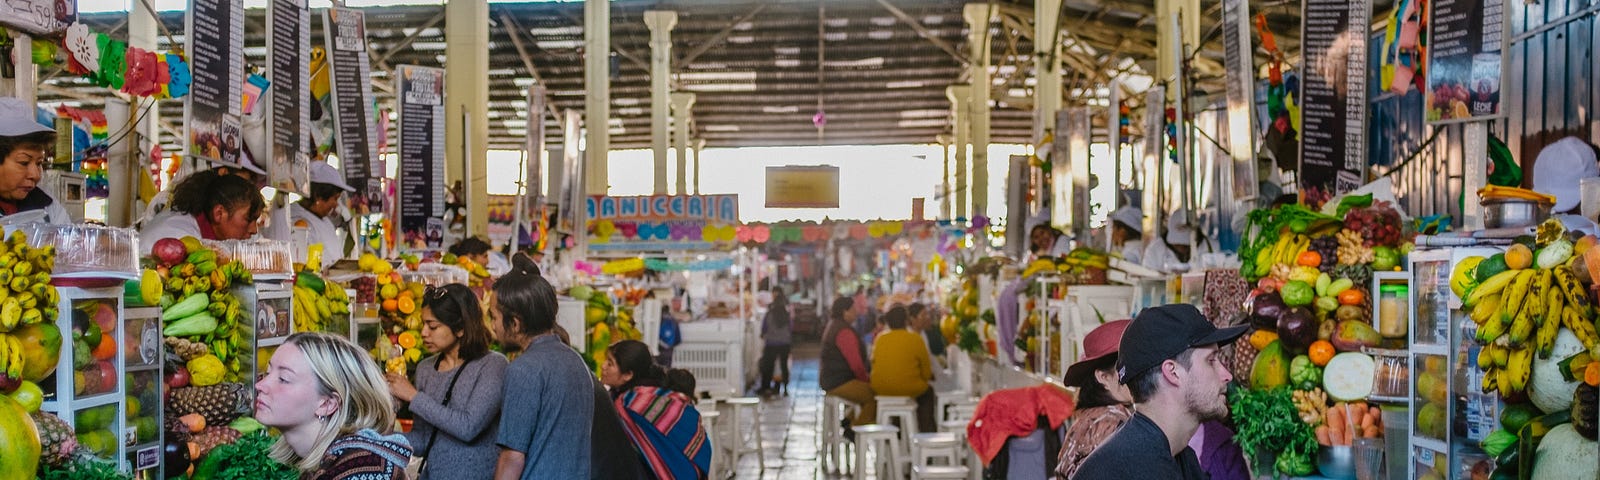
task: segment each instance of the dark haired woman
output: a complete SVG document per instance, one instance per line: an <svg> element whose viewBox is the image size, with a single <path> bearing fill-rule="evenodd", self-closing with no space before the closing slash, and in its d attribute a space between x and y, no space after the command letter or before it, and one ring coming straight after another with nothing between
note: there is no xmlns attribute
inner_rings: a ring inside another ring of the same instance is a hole
<svg viewBox="0 0 1600 480"><path fill-rule="evenodd" d="M856 310L854 300L850 297L838 297L830 309L830 319L823 335L818 378L820 388L828 394L842 398L860 406L856 416L847 426L875 423L876 407L875 393L870 385L869 364L865 344L852 325L852 312ZM846 427L845 434L853 437L853 432Z"/></svg>
<svg viewBox="0 0 1600 480"><path fill-rule="evenodd" d="M788 307L788 300L782 289L774 288L772 292L773 299L763 320L761 335L764 341L763 353L758 361L760 380L759 394L765 395L779 392L786 387L790 376L789 359L793 337L793 330L791 324L791 314ZM781 376L775 374L781 369Z"/></svg>
<svg viewBox="0 0 1600 480"><path fill-rule="evenodd" d="M265 202L258 189L246 179L233 175L220 175L214 170L204 170L192 174L173 186L170 209L154 218L140 232L141 246L147 256L159 239L190 237L208 240L238 240L247 239L255 235Z"/></svg>
<svg viewBox="0 0 1600 480"><path fill-rule="evenodd" d="M421 316L423 321L422 342L427 351L437 353L421 361L417 368L417 387L403 375L389 374L386 379L395 398L409 403L415 417L414 427L406 436L423 462L418 478L489 479L494 472L480 467L496 462L499 452L495 442L502 398L502 387L508 361L502 354L488 350L491 337L476 296L465 285L452 284L427 290L423 298Z"/></svg>
<svg viewBox="0 0 1600 480"><path fill-rule="evenodd" d="M700 416L691 397L667 387L667 373L654 363L647 346L636 340L624 340L609 346L606 360L602 367L601 382L609 387L613 402L627 432L641 456L645 469L658 479L706 479L712 452L710 440L700 423ZM672 383L676 385L683 380L675 379Z"/></svg>
<svg viewBox="0 0 1600 480"><path fill-rule="evenodd" d="M1127 387L1118 382L1115 366L1120 342L1130 320L1118 320L1100 325L1085 336L1083 344L1084 357L1069 367L1063 379L1064 386L1078 388L1076 409L1070 417L1071 424L1066 433L1055 472L1056 478L1065 479L1072 477L1085 458L1133 416L1132 406L1133 398Z"/></svg>
<svg viewBox="0 0 1600 480"><path fill-rule="evenodd" d="M500 449L495 478L623 479L640 478L642 473L633 448L617 446L628 443L626 434L607 393L576 351L566 345L555 333L558 302L554 288L540 276L538 268L528 257L518 254L513 260L513 268L494 283L490 318L503 348L522 351L508 367L505 376L502 412L497 439Z"/></svg>

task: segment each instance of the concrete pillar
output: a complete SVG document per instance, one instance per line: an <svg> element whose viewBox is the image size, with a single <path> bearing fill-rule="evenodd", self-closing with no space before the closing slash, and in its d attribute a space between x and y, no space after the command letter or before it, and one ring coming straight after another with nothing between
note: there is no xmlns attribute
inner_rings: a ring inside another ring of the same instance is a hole
<svg viewBox="0 0 1600 480"><path fill-rule="evenodd" d="M119 144L110 146L107 151L108 195L106 222L111 226L126 227L130 226L136 211L134 210L133 193L137 187L136 178L133 174L138 160L130 155L130 151L136 151L137 147L130 149L128 145L138 145L137 136L129 136L122 139ZM130 103L117 97L111 97L106 100L104 111L107 121L107 129L111 132L117 132L126 129L127 123L132 121ZM119 172L111 176L110 172Z"/></svg>
<svg viewBox="0 0 1600 480"><path fill-rule="evenodd" d="M702 156L705 146L705 140L702 138L693 141L692 144L694 166L693 171L693 194L698 195L702 194L700 186L701 184L701 163Z"/></svg>
<svg viewBox="0 0 1600 480"><path fill-rule="evenodd" d="M668 119L669 103L668 82L670 74L671 46L671 32L677 22L677 14L673 11L651 10L644 13L644 20L651 33L651 133L654 162L654 193L660 195L668 193ZM679 172L683 171L680 156ZM680 176L680 190L682 185Z"/></svg>
<svg viewBox="0 0 1600 480"><path fill-rule="evenodd" d="M36 104L37 98L35 86L37 79L36 67L32 64L32 37L18 29L8 29L12 38L12 59L15 59L14 65L15 77L10 79L0 78L0 95L16 97L30 104ZM0 59L0 61L12 61L9 59Z"/></svg>
<svg viewBox="0 0 1600 480"><path fill-rule="evenodd" d="M1059 17L1062 0L1035 0L1034 45L1036 88L1034 115L1034 140L1036 144L1042 140L1048 132L1052 130L1055 122L1055 114L1062 106L1062 76L1059 34Z"/></svg>
<svg viewBox="0 0 1600 480"><path fill-rule="evenodd" d="M610 94L609 90L610 60L609 0L585 0L585 113L586 137L584 181L589 195L604 195L608 194L609 124Z"/></svg>
<svg viewBox="0 0 1600 480"><path fill-rule="evenodd" d="M685 195L691 192L688 175L688 164L690 157L689 124L690 112L696 100L696 94L688 92L675 92L670 95L673 115L674 148L677 156L676 175L676 194ZM695 162L695 185L698 185L699 163L696 157Z"/></svg>
<svg viewBox="0 0 1600 480"><path fill-rule="evenodd" d="M988 190L988 163L987 154L990 132L990 103L992 84L989 69L989 25L996 7L990 4L970 3L965 6L963 13L969 29L969 44L971 51L969 62L972 84L970 107L971 156L972 160L971 205L971 217L987 216Z"/></svg>
<svg viewBox="0 0 1600 480"><path fill-rule="evenodd" d="M950 173L952 161L951 160L951 147L952 139L947 135L941 134L936 136L937 140L940 144L943 152L942 159L941 179L940 186L939 219L943 220L947 220L951 218L951 197L952 193L951 188Z"/></svg>
<svg viewBox="0 0 1600 480"><path fill-rule="evenodd" d="M445 88L446 116L446 186L461 180L466 188L467 235L487 234L487 174L486 163L488 139L488 28L452 28L446 30L446 52L448 73ZM487 0L457 0L446 3L446 25L488 25L489 11Z"/></svg>
<svg viewBox="0 0 1600 480"><path fill-rule="evenodd" d="M136 201L141 183L139 175L149 175L151 165L158 165L162 158L147 158L149 147L159 142L161 121L159 108L142 109L142 105L152 100L135 100L129 113L142 112L143 119L126 144L128 170L117 170L115 166L108 166L108 172L118 172L127 176L129 188L124 197L113 189L109 201L114 202L125 202L130 213L125 223L118 223L118 208L113 206L107 221L114 226L130 226L144 212L145 202ZM158 51L159 25L156 13L150 8L154 2L132 2L127 27L129 46L136 47L149 51Z"/></svg>
<svg viewBox="0 0 1600 480"><path fill-rule="evenodd" d="M952 127L954 134L953 155L954 170L953 175L955 184L951 194L954 198L954 210L950 213L953 218L970 218L970 212L968 208L968 196L970 192L967 171L970 165L969 148L969 127L970 99L972 87L968 85L950 85L946 92L952 106Z"/></svg>

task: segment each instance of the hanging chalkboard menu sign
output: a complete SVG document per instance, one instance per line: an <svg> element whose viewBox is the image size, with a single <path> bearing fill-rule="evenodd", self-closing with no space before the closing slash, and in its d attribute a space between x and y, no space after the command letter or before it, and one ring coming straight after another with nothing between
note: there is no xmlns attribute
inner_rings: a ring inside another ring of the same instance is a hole
<svg viewBox="0 0 1600 480"><path fill-rule="evenodd" d="M324 12L324 36L328 53L337 152L346 181L359 192L352 199L352 206L359 211L381 208L383 198L380 183L372 180L383 177L382 165L378 162L374 141L376 137L369 64L363 13L357 9L331 8Z"/></svg>
<svg viewBox="0 0 1600 480"><path fill-rule="evenodd" d="M443 69L406 65L396 67L397 97L399 105L399 136L400 226L405 245L441 248L445 195L445 107L443 102L445 73Z"/></svg>
<svg viewBox="0 0 1600 480"><path fill-rule="evenodd" d="M193 156L236 166L240 160L241 130L241 89L244 73L244 14L242 0L190 0L186 20L189 60L193 77L190 94L185 97L185 124L187 132L187 152Z"/></svg>
<svg viewBox="0 0 1600 480"><path fill-rule="evenodd" d="M1370 0L1304 0L1302 36L1304 52L1303 79L1298 100L1302 106L1302 136L1299 181L1303 202L1318 206L1333 196L1355 189L1365 183L1364 173L1366 164L1365 128L1367 104L1367 38L1370 25L1372 4Z"/></svg>

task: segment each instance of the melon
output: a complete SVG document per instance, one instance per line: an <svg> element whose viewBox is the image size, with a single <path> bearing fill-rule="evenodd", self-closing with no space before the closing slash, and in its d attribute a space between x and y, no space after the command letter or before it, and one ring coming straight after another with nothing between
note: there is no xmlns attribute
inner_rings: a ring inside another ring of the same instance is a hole
<svg viewBox="0 0 1600 480"><path fill-rule="evenodd" d="M41 452L41 447L36 425L20 404L0 394L0 458L5 459L0 464L0 480L34 480Z"/></svg>
<svg viewBox="0 0 1600 480"><path fill-rule="evenodd" d="M1563 424L1553 428L1539 441L1531 478L1543 480L1591 480L1600 477L1600 462L1595 461L1595 452L1600 446L1594 441L1583 438L1571 424Z"/></svg>
<svg viewBox="0 0 1600 480"><path fill-rule="evenodd" d="M1569 408L1578 385L1577 381L1566 381L1561 372L1560 360L1586 350L1578 338L1569 330L1562 328L1558 333L1551 354L1547 359L1534 356L1531 374L1528 385L1529 398L1536 407L1545 412L1558 412Z"/></svg>
<svg viewBox="0 0 1600 480"><path fill-rule="evenodd" d="M1330 397L1339 401L1354 401L1364 399L1371 393L1377 364L1371 356L1356 352L1345 352L1334 356L1324 368L1323 387Z"/></svg>

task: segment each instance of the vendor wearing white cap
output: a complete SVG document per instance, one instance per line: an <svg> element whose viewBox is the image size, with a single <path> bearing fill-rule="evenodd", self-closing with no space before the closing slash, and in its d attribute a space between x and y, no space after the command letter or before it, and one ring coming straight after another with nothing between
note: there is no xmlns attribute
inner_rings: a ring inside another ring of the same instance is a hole
<svg viewBox="0 0 1600 480"><path fill-rule="evenodd" d="M1130 206L1122 206L1110 214L1108 228L1110 228L1111 242L1114 250L1118 251L1124 260L1134 263L1141 263L1144 247L1142 240L1142 216L1139 210Z"/></svg>
<svg viewBox="0 0 1600 480"><path fill-rule="evenodd" d="M46 223L65 224L73 222L66 208L38 186L44 170L51 160L49 152L56 139L55 131L37 122L34 108L28 103L14 97L0 97L0 216L11 216L26 212L37 211L43 212L43 218L39 220Z"/></svg>
<svg viewBox="0 0 1600 480"><path fill-rule="evenodd" d="M1047 220L1034 225L1030 230L1029 237L1029 250L1036 258L1057 257L1068 254L1071 250L1071 238L1049 225Z"/></svg>
<svg viewBox="0 0 1600 480"><path fill-rule="evenodd" d="M1166 232L1162 241L1154 241L1145 248L1142 264L1147 267L1165 273L1181 273L1189 270L1189 262L1193 259L1190 245L1195 239L1195 227L1189 223L1187 214L1180 211L1169 216L1166 223ZM1208 244L1200 242L1201 250L1209 251Z"/></svg>
<svg viewBox="0 0 1600 480"><path fill-rule="evenodd" d="M1578 230L1587 233L1597 233L1594 219L1584 218L1578 212L1581 196L1579 184L1582 178L1600 177L1600 166L1597 162L1595 147L1577 137L1566 137L1547 146L1538 154L1533 171L1533 190L1557 197L1552 212L1552 218L1560 219L1569 230Z"/></svg>
<svg viewBox="0 0 1600 480"><path fill-rule="evenodd" d="M344 258L345 239L339 235L334 219L338 218L335 214L345 193L356 191L345 180L343 174L336 168L323 161L313 161L310 165L309 196L289 205L289 231L283 233L275 229L269 236L273 238L291 240L296 261L303 262L309 245L323 244L322 264L315 267L320 269Z"/></svg>

